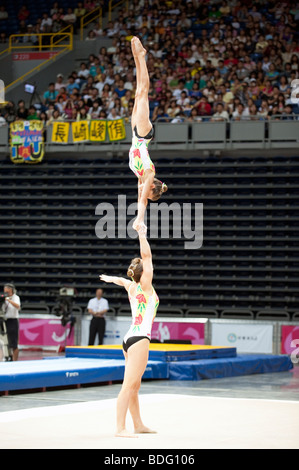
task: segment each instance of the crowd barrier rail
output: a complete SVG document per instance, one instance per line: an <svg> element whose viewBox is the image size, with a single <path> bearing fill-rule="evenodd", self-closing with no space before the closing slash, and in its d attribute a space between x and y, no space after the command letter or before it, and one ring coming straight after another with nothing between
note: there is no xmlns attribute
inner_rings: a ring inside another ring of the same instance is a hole
<svg viewBox="0 0 299 470"><path fill-rule="evenodd" d="M299 149L299 121L297 116L291 120L276 119L266 120L227 121L213 120L209 116L198 122L191 122L187 121L178 123L164 122L154 122L155 136L151 143L151 150L207 150L211 151L241 149ZM53 124L46 125L44 129L45 148L46 152L93 151L127 151L130 144L132 133L130 123L125 123L125 137L118 141L110 141L107 133L104 141L100 142L83 141L85 142L74 142L71 129L69 133L67 143L61 144L52 142L52 136ZM9 125L5 124L0 127L0 152L4 153L9 151Z"/></svg>

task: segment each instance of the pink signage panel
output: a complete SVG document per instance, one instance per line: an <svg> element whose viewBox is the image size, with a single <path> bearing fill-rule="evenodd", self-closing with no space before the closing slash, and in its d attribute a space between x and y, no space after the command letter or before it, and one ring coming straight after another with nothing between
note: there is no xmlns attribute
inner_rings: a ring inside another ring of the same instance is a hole
<svg viewBox="0 0 299 470"><path fill-rule="evenodd" d="M59 319L38 319L20 318L19 325L19 344L29 346L55 346L74 345L74 329L73 327L70 335L70 324L64 327Z"/></svg>
<svg viewBox="0 0 299 470"><path fill-rule="evenodd" d="M191 344L204 345L204 325L203 323L163 322L157 320L153 323L151 337L160 341L169 340L191 340Z"/></svg>
<svg viewBox="0 0 299 470"><path fill-rule="evenodd" d="M299 326L291 325L282 325L281 328L281 353L284 354L289 354L289 355L296 349L298 349L299 343Z"/></svg>

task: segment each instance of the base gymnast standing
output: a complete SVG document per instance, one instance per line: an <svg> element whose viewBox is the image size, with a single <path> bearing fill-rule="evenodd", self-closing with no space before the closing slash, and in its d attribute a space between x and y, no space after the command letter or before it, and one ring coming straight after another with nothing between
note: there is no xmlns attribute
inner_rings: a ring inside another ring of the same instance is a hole
<svg viewBox="0 0 299 470"><path fill-rule="evenodd" d="M141 258L133 258L126 274L133 280L131 281L125 278L109 276L103 274L99 276L102 281L115 284L123 287L127 290L132 313L132 322L130 328L126 334L123 341L123 353L125 357L125 372L122 387L117 400L117 426L116 437L137 437L136 434L141 433L154 433L144 425L141 418L139 405L138 392L140 388L141 382L148 360L152 324L156 315L157 310L159 303L159 299L152 285L153 273L152 256L150 246L146 237L146 228L142 225L138 231ZM133 421L135 434L130 433L126 428L126 416L129 408Z"/></svg>
<svg viewBox="0 0 299 470"><path fill-rule="evenodd" d="M138 179L138 213L132 228L136 229L144 224L144 216L148 200L157 201L163 193L167 191L167 185L156 178L155 177L155 167L150 158L148 150L148 146L154 135L154 129L149 118L149 106L148 95L150 82L145 57L146 51L137 37L133 37L131 41L131 46L136 68L136 79L137 83L133 110L131 118L132 136L132 143L129 154L129 166Z"/></svg>

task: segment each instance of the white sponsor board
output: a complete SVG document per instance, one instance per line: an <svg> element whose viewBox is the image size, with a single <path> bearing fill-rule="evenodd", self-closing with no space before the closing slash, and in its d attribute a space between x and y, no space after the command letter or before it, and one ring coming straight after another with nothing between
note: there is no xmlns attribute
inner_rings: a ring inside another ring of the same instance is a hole
<svg viewBox="0 0 299 470"><path fill-rule="evenodd" d="M231 346L237 348L237 352L244 353L273 353L273 325L269 324L259 324L221 323L212 323L212 345L216 346Z"/></svg>

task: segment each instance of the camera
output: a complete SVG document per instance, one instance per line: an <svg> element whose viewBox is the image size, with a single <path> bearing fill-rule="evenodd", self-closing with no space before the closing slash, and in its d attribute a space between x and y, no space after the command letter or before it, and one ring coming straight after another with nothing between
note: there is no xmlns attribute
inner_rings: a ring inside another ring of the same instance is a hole
<svg viewBox="0 0 299 470"><path fill-rule="evenodd" d="M68 322L71 322L71 328L75 324L76 320L72 314L72 309L74 298L76 297L77 293L76 289L72 287L62 287L59 291L59 296L57 297L56 304L53 309L53 313L57 316L62 317L61 322L62 326L66 326Z"/></svg>
<svg viewBox="0 0 299 470"><path fill-rule="evenodd" d="M1 306L3 302L4 304L5 299L10 296L7 292L4 292L0 294L0 304Z"/></svg>

